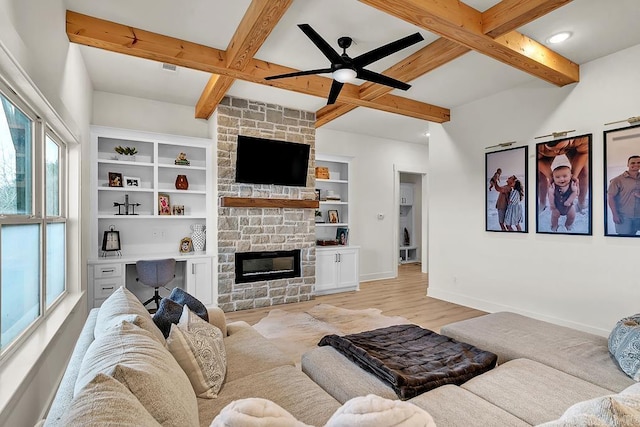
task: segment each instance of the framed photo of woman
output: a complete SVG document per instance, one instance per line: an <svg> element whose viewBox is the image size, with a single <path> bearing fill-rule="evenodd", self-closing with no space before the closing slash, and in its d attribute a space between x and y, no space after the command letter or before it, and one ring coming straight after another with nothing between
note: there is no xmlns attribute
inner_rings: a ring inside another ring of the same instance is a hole
<svg viewBox="0 0 640 427"><path fill-rule="evenodd" d="M640 125L604 131L604 167L605 215L604 219L605 225L605 236L626 237L640 237Z"/></svg>
<svg viewBox="0 0 640 427"><path fill-rule="evenodd" d="M339 217L338 210L328 210L327 212L328 218L328 222L331 223L339 223Z"/></svg>
<svg viewBox="0 0 640 427"><path fill-rule="evenodd" d="M486 153L485 158L485 191L486 231L507 232L528 232L528 200L526 191L527 187L527 166L528 146Z"/></svg>
<svg viewBox="0 0 640 427"><path fill-rule="evenodd" d="M536 144L537 223L537 233L592 235L591 184L591 148L592 134L586 134L574 137L568 137Z"/></svg>

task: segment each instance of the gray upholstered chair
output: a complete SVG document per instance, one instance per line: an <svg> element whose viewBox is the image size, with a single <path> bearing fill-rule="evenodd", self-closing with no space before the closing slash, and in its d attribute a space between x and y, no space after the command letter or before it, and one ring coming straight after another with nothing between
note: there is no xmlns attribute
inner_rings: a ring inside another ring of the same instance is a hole
<svg viewBox="0 0 640 427"><path fill-rule="evenodd" d="M154 301L156 304L156 311L159 307L159 303L162 298L159 294L158 289L171 282L175 276L175 270L176 260L172 258L167 259L155 260L141 260L136 263L136 269L138 277L135 280L145 285L154 288L154 296L143 303L145 306Z"/></svg>

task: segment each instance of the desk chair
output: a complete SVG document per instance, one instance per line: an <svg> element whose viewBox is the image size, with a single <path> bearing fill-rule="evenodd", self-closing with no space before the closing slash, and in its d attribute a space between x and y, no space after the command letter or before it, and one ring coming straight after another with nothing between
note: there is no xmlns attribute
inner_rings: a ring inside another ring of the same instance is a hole
<svg viewBox="0 0 640 427"><path fill-rule="evenodd" d="M172 258L167 259L155 260L147 261L143 260L136 262L136 269L138 277L135 280L145 285L154 288L154 296L142 304L145 306L154 301L156 304L156 310L158 309L161 298L158 291L159 287L164 286L173 280L175 276L175 270L176 260Z"/></svg>

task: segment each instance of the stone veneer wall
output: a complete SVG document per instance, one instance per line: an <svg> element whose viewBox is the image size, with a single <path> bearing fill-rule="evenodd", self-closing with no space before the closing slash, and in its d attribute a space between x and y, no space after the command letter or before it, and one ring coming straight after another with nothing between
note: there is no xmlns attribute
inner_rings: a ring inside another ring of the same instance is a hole
<svg viewBox="0 0 640 427"><path fill-rule="evenodd" d="M314 209L270 208L228 208L218 207L218 305L226 312L309 300L313 298L313 290L315 282L315 228ZM302 199L315 199L315 176L314 172L315 156L315 113L285 108L281 106L237 98L225 97L217 109L217 126L218 196ZM307 187L241 184L235 182L235 167L238 134L307 144L311 145ZM235 252L288 250L301 249L301 269L302 277L240 284L235 283Z"/></svg>

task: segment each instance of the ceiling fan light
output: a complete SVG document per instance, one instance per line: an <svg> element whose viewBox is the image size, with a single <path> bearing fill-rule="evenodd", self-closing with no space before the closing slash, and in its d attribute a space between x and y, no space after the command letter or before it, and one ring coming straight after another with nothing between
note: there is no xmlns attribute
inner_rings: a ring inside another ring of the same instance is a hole
<svg viewBox="0 0 640 427"><path fill-rule="evenodd" d="M351 82L356 78L357 74L355 70L348 68L342 68L334 71L332 74L333 79L341 83L347 83Z"/></svg>
<svg viewBox="0 0 640 427"><path fill-rule="evenodd" d="M561 32L556 34L552 36L547 39L548 43L555 44L560 43L566 40L571 37L572 33L564 31L566 32Z"/></svg>

